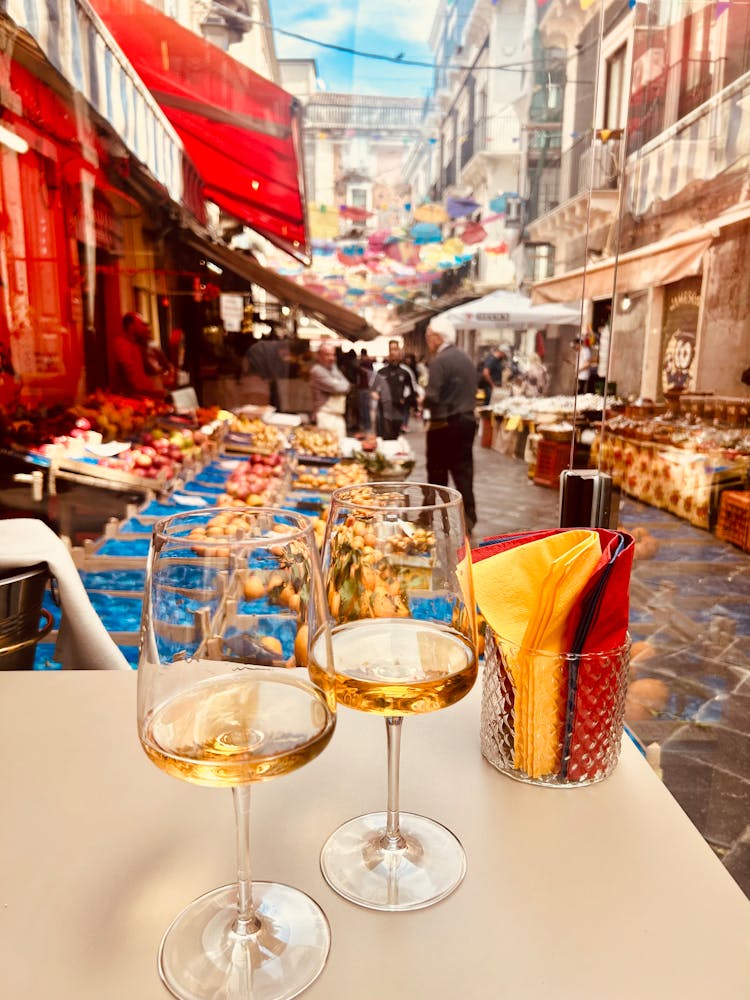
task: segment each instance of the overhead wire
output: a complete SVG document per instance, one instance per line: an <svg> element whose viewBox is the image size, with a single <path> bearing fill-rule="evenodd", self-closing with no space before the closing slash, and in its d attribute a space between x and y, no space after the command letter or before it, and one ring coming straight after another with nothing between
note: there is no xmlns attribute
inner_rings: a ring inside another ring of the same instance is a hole
<svg viewBox="0 0 750 1000"><path fill-rule="evenodd" d="M359 50L352 47L324 41L279 27L270 22L244 14L213 1L210 6L211 11L228 16L231 20L252 26L259 26L278 34L316 46L360 58L386 62L401 66L408 66L431 69L438 69L465 71L474 71L483 70L525 72L529 69L538 68L546 69L548 64L535 60L519 60L497 65L477 67L470 63L443 62L409 59L402 53L396 56ZM590 47L590 43L574 53L561 57L560 62L565 62L578 57L584 47Z"/></svg>

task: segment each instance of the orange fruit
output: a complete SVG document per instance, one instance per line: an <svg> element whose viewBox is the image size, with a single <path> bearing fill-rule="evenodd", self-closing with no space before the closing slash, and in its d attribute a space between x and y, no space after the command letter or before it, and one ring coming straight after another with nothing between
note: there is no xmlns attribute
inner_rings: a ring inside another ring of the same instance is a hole
<svg viewBox="0 0 750 1000"><path fill-rule="evenodd" d="M308 666L308 628L307 624L302 624L297 633L294 644L294 654L297 666Z"/></svg>
<svg viewBox="0 0 750 1000"><path fill-rule="evenodd" d="M256 574L252 574L245 578L243 586L243 592L246 599L251 600L260 598L264 596L266 592L263 580Z"/></svg>
<svg viewBox="0 0 750 1000"><path fill-rule="evenodd" d="M288 607L295 613L299 611L300 606L301 602L301 598L299 593L293 592L289 597L288 603Z"/></svg>
<svg viewBox="0 0 750 1000"><path fill-rule="evenodd" d="M261 645L262 645L271 652L281 654L282 652L282 645L280 640L274 636L263 636L260 641Z"/></svg>

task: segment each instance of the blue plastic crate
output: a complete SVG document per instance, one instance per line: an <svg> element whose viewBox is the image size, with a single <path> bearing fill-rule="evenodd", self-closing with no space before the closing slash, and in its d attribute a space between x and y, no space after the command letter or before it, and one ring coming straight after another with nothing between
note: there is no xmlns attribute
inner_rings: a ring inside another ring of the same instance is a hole
<svg viewBox="0 0 750 1000"><path fill-rule="evenodd" d="M143 593L146 575L145 570L111 570L102 572L81 571L79 575L87 591L100 590L114 592L130 591Z"/></svg>

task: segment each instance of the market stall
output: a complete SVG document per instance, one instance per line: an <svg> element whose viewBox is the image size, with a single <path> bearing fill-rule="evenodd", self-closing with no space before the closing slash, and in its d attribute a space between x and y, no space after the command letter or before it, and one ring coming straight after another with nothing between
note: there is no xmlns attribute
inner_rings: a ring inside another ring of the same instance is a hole
<svg viewBox="0 0 750 1000"><path fill-rule="evenodd" d="M44 477L41 484L34 482L37 498L24 513L42 517L70 541L73 559L96 612L130 664L137 666L142 595L145 583L145 568L153 526L157 520L190 508L279 506L311 516L321 542L331 492L341 486L384 478L408 478L415 461L405 441L339 439L334 433L275 412L271 407L250 406L234 413L213 408L179 418L165 408L151 407L132 426L122 412L129 406L121 399L116 407L92 405L56 414L54 422L29 426L16 420L7 424L4 445L8 453ZM52 591L46 591L41 605L52 620L52 629L37 646L34 669L59 669L55 649L61 615ZM94 495L90 505L98 516L82 525L81 510L68 506L60 513L60 500L84 490ZM131 438L122 442L124 420Z"/></svg>
<svg viewBox="0 0 750 1000"><path fill-rule="evenodd" d="M747 489L750 466L750 433L747 427L749 405L746 400L711 397L684 396L663 405L645 403L627 407L624 412L609 419L592 444L591 462L612 475L614 485L630 496L656 507L667 510L701 528L712 531L717 524L722 493L727 490L740 491Z"/></svg>

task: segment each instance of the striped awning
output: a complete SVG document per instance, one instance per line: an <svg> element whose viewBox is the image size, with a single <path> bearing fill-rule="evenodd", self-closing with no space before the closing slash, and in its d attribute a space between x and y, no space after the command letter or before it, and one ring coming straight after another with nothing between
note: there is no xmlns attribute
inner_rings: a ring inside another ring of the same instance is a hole
<svg viewBox="0 0 750 1000"><path fill-rule="evenodd" d="M183 144L156 101L130 64L108 30L86 0L0 0L0 10L33 38L49 62L75 90L81 93L93 110L113 128L132 155L144 165L156 182L163 186L171 199L178 203L183 201Z"/></svg>

